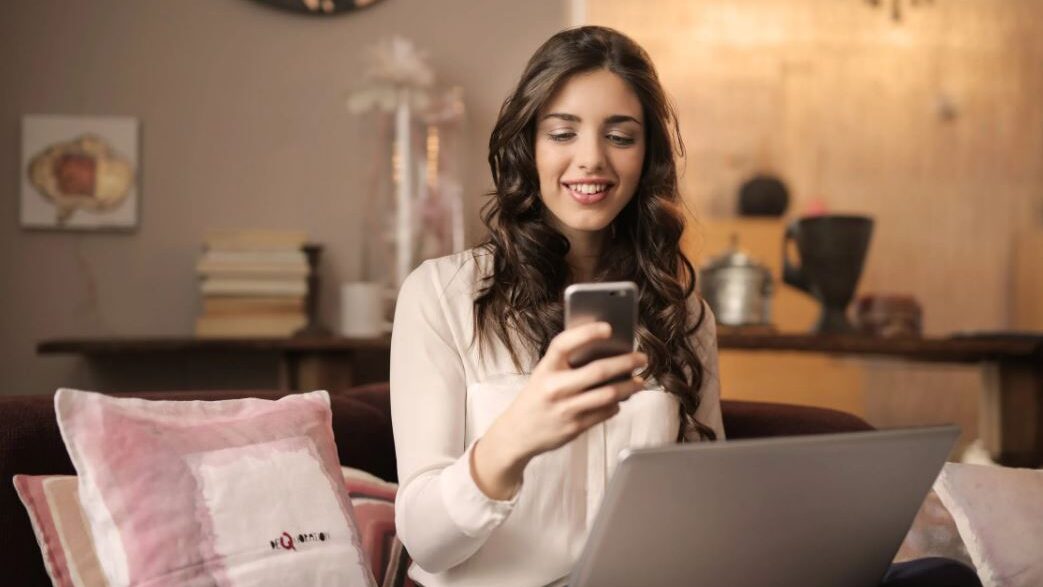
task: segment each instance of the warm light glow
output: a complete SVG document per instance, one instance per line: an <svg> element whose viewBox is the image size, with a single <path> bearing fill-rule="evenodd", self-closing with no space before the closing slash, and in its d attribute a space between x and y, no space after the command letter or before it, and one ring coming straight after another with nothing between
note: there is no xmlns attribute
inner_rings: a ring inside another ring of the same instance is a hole
<svg viewBox="0 0 1043 587"><path fill-rule="evenodd" d="M427 154L426 166L427 170L428 185L433 187L438 185L438 174L440 146L439 129L434 125L428 125L427 130L426 146Z"/></svg>
<svg viewBox="0 0 1043 587"><path fill-rule="evenodd" d="M395 140L395 147L392 152L391 159L392 179L394 184L397 185L401 183L402 179L401 159L399 155L399 149Z"/></svg>

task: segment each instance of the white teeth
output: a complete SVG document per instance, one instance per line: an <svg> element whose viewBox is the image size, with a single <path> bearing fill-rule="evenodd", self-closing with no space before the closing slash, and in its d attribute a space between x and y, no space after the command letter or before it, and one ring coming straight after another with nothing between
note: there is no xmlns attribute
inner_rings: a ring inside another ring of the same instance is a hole
<svg viewBox="0 0 1043 587"><path fill-rule="evenodd" d="M605 190L608 186L604 184L571 184L571 189L576 192L589 195L599 193Z"/></svg>

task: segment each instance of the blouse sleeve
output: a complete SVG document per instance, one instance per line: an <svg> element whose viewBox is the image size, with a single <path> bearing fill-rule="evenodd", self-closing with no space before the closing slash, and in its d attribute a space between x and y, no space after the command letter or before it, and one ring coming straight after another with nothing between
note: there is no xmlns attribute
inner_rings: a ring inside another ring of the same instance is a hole
<svg viewBox="0 0 1043 587"><path fill-rule="evenodd" d="M466 383L462 359L454 340L447 315L446 292L432 263L427 262L413 272L403 283L397 300L391 348L390 377L391 410L400 485L395 510L397 534L415 562L427 572L436 573L452 568L471 557L511 512L517 497L509 502L489 499L477 486L470 472L470 457L473 445L465 446L465 417Z"/></svg>
<svg viewBox="0 0 1043 587"><path fill-rule="evenodd" d="M717 440L724 440L725 436L720 401L720 388L718 350L715 318L708 304L699 300L703 312L701 324L693 336L693 347L703 369L703 377L700 389L701 401L694 415L696 421L711 428L716 434ZM700 436L695 427L689 422L685 430L685 440L690 442L699 440ZM694 318L698 319L700 310L696 309Z"/></svg>

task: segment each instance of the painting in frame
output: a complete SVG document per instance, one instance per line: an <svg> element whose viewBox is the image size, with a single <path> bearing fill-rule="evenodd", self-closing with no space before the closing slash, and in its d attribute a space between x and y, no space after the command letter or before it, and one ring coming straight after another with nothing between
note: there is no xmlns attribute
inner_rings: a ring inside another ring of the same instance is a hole
<svg viewBox="0 0 1043 587"><path fill-rule="evenodd" d="M139 125L137 118L118 116L35 115L24 115L22 122L22 151L20 205L20 223L23 228L59 230L134 230L137 226L140 208L138 143Z"/></svg>

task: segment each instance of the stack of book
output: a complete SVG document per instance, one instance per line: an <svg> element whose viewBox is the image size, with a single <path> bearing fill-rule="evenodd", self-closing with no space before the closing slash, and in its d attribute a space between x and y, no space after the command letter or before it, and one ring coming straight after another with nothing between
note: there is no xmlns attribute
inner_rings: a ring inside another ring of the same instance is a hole
<svg viewBox="0 0 1043 587"><path fill-rule="evenodd" d="M200 337L283 337L291 335L307 323L306 304L309 265L302 249L307 240L306 234L297 232L248 230L212 233L207 238L197 268L201 280L202 312L196 322L196 335Z"/></svg>

